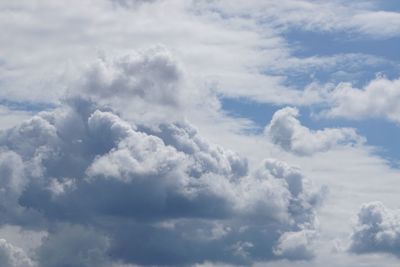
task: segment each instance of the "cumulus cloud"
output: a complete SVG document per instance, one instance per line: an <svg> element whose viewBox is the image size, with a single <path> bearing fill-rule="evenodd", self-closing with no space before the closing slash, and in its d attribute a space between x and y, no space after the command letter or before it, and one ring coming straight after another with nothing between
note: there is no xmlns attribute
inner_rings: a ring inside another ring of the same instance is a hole
<svg viewBox="0 0 400 267"><path fill-rule="evenodd" d="M178 84L181 78L181 71L177 64L167 50L161 46L147 50L142 53L132 53L110 61L105 58L101 58L83 75L83 85L78 89L80 94L85 93L92 97L105 98L112 98L121 100L127 97L131 99L139 98L149 103L171 105L178 105L180 94Z"/></svg>
<svg viewBox="0 0 400 267"><path fill-rule="evenodd" d="M84 71L79 81L67 91L70 98L77 96L84 96L104 105L112 105L116 110L132 117L137 121L147 122L151 120L165 121L168 118L175 119L180 116L181 112L185 105L190 105L192 99L189 95L187 90L183 90L183 85L184 81L182 69L166 48L160 45L140 52L132 52L123 56L108 58L104 56L100 56L97 61ZM147 108L149 104L152 108Z"/></svg>
<svg viewBox="0 0 400 267"><path fill-rule="evenodd" d="M351 237L351 243L349 249L352 252L361 254L362 253L374 253L378 252L389 253L394 255L400 257L399 251L400 251L400 210L392 210L387 208L380 202L371 202L363 205L358 213L358 219L357 223L354 227Z"/></svg>
<svg viewBox="0 0 400 267"><path fill-rule="evenodd" d="M275 254L283 256L290 259L305 259L313 257L313 243L315 236L315 231L305 230L295 232L286 232L279 238L278 243L274 251Z"/></svg>
<svg viewBox="0 0 400 267"><path fill-rule="evenodd" d="M328 101L331 102L331 106L329 110L324 111L324 115L331 117L341 117L354 119L373 118L383 118L396 123L400 123L400 108L398 104L400 97L400 79L390 80L384 77L378 77L370 82L363 88L354 88L350 83L344 83L340 84L330 93Z"/></svg>
<svg viewBox="0 0 400 267"><path fill-rule="evenodd" d="M279 146L285 150L300 155L311 155L315 153L328 150L340 144L345 144L358 142L362 140L356 133L355 129L349 128L329 128L314 131L302 125L298 119L299 115L298 108L286 107L275 112L270 122L265 129L265 133L271 142Z"/></svg>
<svg viewBox="0 0 400 267"><path fill-rule="evenodd" d="M47 231L48 235L37 252L38 265L43 266L91 266L100 264L121 262L146 265L176 265L200 263L206 261L247 264L257 260L269 260L281 258L298 259L308 259L312 253L301 238L290 237L304 232L317 231L316 209L322 195L303 175L300 170L278 160L267 160L256 170L249 170L247 160L234 152L208 142L187 122L164 123L151 127L127 122L111 110L84 98L71 98L55 110L41 113L20 125L2 132L0 136L2 178L1 185L8 208L2 211L2 217L10 224L34 227Z"/></svg>
<svg viewBox="0 0 400 267"><path fill-rule="evenodd" d="M4 239L0 239L0 265L3 267L34 267L36 266L26 253L25 251L9 243Z"/></svg>

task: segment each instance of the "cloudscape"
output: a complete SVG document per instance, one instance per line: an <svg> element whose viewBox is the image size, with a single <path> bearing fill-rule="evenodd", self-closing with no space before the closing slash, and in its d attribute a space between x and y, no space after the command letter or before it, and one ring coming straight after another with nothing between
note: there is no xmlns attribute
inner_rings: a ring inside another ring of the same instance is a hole
<svg viewBox="0 0 400 267"><path fill-rule="evenodd" d="M331 1L313 0L249 1L225 0L78 0L64 1L42 0L0 1L0 267L117 267L162 266L349 267L400 266L400 260L400 75L400 3L391 0Z"/></svg>

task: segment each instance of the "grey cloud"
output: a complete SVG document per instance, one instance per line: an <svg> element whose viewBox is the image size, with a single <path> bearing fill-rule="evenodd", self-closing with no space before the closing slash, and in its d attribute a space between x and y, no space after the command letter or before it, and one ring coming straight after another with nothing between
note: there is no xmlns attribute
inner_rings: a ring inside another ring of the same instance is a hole
<svg viewBox="0 0 400 267"><path fill-rule="evenodd" d="M43 238L41 247L38 249L36 257L40 267L78 267L109 266L110 264L106 256L106 252L109 246L107 238L99 233L89 228L80 226L63 225L56 228L58 229L51 229L50 234L46 237Z"/></svg>
<svg viewBox="0 0 400 267"><path fill-rule="evenodd" d="M363 205L358 213L358 219L357 223L354 227L351 237L351 243L349 249L352 252L361 254L364 253L374 253L378 252L389 253L394 255L400 257L399 251L400 251L400 210L392 210L387 208L380 202L371 202Z"/></svg>
<svg viewBox="0 0 400 267"><path fill-rule="evenodd" d="M3 267L34 267L36 266L32 260L29 257L25 251L9 243L4 239L0 239L0 265Z"/></svg>
<svg viewBox="0 0 400 267"><path fill-rule="evenodd" d="M320 152L328 150L340 144L350 144L364 141L363 140L356 132L353 128L325 128L327 129L313 131L302 125L298 119L299 113L298 109L290 107L286 107L275 112L270 122L265 129L265 133L271 142L279 146L285 150L300 155L311 155L317 152Z"/></svg>
<svg viewBox="0 0 400 267"><path fill-rule="evenodd" d="M164 123L151 128L138 124L128 123L110 109L81 98L69 98L61 107L49 112L44 112L19 125L0 134L1 159L11 161L0 166L7 175L1 182L7 193L5 197L14 213L3 213L9 223L42 229L49 233L37 255L39 263L45 266L89 266L99 262L121 262L147 265L162 264L172 265L191 264L207 261L248 264L254 261L284 258L295 259L310 258L311 251L300 248L306 246L302 240L294 248L285 236L317 229L316 209L320 194L302 174L298 169L276 160L267 160L254 173L248 170L247 160L233 152L208 142L188 122ZM76 251L74 247L81 248L82 253L73 258ZM291 250L296 250L296 258L292 254ZM68 247L57 250L62 244ZM23 182L17 182L20 177L24 177Z"/></svg>

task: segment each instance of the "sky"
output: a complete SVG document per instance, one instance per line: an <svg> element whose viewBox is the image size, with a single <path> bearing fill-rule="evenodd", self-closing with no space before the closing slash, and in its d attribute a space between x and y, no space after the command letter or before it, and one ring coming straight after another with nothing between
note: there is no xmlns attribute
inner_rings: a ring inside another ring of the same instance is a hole
<svg viewBox="0 0 400 267"><path fill-rule="evenodd" d="M210 267L216 266L295 267L347 267L400 266L400 141L400 2L395 0L326 1L314 0L79 0L63 1L41 0L0 1L0 267L94 267L181 266Z"/></svg>

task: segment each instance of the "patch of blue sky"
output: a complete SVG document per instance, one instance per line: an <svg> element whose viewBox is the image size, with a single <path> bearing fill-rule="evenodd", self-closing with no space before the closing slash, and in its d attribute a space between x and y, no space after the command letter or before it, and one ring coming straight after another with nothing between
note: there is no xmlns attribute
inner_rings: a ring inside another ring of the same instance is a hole
<svg viewBox="0 0 400 267"><path fill-rule="evenodd" d="M262 72L267 75L282 75L286 77L284 84L292 88L302 90L309 84L313 82L337 84L343 82L349 82L355 87L362 88L378 75L387 77L389 79L396 79L400 77L400 53L398 48L400 43L400 37L385 39L374 39L363 37L356 38L348 33L318 32L312 32L293 29L285 33L285 37L289 45L292 49L292 56L305 60L310 57L318 56L327 59L330 57L333 63L316 65L315 66L305 64L304 67L275 70L266 69Z"/></svg>
<svg viewBox="0 0 400 267"><path fill-rule="evenodd" d="M400 142L397 141L400 134L400 127L391 122L380 119L353 120L337 118L322 118L311 115L315 112L314 107L300 107L300 120L303 125L313 130L317 130L325 128L340 127L351 127L357 129L358 133L367 139L367 144L376 147L376 153L387 160L393 166L399 167L397 162L400 162ZM270 121L274 113L284 107L274 105L257 103L244 99L221 98L222 107L225 112L233 117L244 118L252 120L257 126L254 132L260 134L262 133L264 128Z"/></svg>
<svg viewBox="0 0 400 267"><path fill-rule="evenodd" d="M284 36L291 46L295 48L294 55L299 56L313 56L317 55L322 56L330 56L342 53L359 53L372 55L390 60L400 60L399 45L400 37L382 38L373 38L370 36L366 36L349 32L322 32L306 31L298 28L289 30L284 35Z"/></svg>
<svg viewBox="0 0 400 267"><path fill-rule="evenodd" d="M282 73L287 77L286 84L296 88L301 89L311 82L316 81L323 83L331 82L335 83L344 82L350 82L357 87L361 87L373 79L378 75L383 75L390 79L394 79L400 77L400 54L399 49L400 37L385 39L375 39L360 37L355 38L348 33L316 32L312 32L292 29L284 35L292 50L292 56L299 58L315 57L317 56L326 58L331 57L333 62L336 56L343 55L353 55L348 58L344 57L331 64L312 66L308 66L298 69L282 70ZM265 70L264 74L277 74L276 71Z"/></svg>
<svg viewBox="0 0 400 267"><path fill-rule="evenodd" d="M400 1L398 0L376 0L372 3L374 3L376 8L380 10L395 12L399 12L400 10Z"/></svg>
<svg viewBox="0 0 400 267"><path fill-rule="evenodd" d="M280 109L282 107L274 105L255 102L244 98L234 98L220 97L220 101L222 106L223 111L227 114L232 117L239 118L245 118L250 120L254 122L256 127L253 129L253 133L258 134L262 133L264 126L268 124L276 110Z"/></svg>
<svg viewBox="0 0 400 267"><path fill-rule="evenodd" d="M40 102L39 102L17 101L5 99L0 99L0 105L6 107L11 110L21 111L32 112L30 113L35 113L46 110L50 110L55 108L55 105L50 103Z"/></svg>

